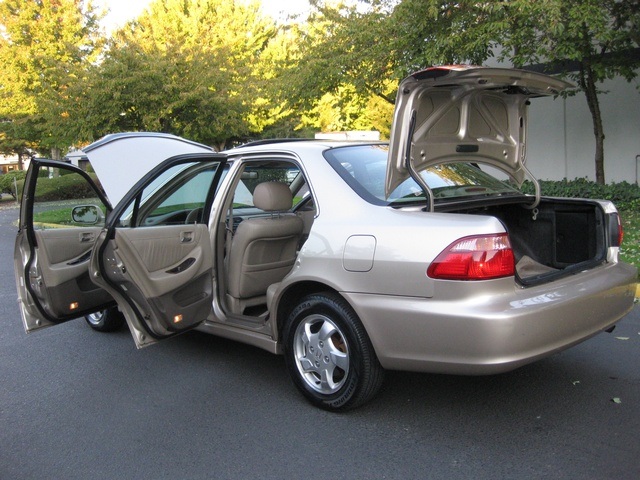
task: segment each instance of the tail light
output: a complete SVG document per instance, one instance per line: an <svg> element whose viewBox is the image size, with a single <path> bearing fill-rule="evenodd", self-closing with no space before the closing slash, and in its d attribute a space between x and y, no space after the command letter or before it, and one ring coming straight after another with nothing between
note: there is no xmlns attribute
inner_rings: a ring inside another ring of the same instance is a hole
<svg viewBox="0 0 640 480"><path fill-rule="evenodd" d="M623 241L623 236L624 236L622 224L619 214L609 214L608 219L609 217L608 233L609 231L609 240L610 246L617 247L621 246Z"/></svg>
<svg viewBox="0 0 640 480"><path fill-rule="evenodd" d="M485 280L511 276L515 275L515 265L513 252L507 233L484 235L465 237L458 240L450 245L438 255L428 268L427 275L435 279L462 280Z"/></svg>

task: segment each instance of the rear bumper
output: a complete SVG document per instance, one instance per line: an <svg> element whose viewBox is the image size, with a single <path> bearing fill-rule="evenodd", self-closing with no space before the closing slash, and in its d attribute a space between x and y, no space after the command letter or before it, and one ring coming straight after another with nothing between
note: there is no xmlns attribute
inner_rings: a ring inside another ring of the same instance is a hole
<svg viewBox="0 0 640 480"><path fill-rule="evenodd" d="M439 282L433 298L422 298L343 293L354 308L365 326L381 363L387 369L470 375L492 374L508 371L579 343L610 327L632 309L636 288L636 268L622 263L605 265L555 282L528 288L519 288L511 278L481 282Z"/></svg>

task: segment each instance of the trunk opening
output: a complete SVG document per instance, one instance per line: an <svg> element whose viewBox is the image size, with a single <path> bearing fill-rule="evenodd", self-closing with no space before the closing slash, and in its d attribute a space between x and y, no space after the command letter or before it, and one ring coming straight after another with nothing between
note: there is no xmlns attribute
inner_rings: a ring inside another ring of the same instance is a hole
<svg viewBox="0 0 640 480"><path fill-rule="evenodd" d="M488 215L498 218L504 225L509 235L515 258L517 280L524 286L539 284L594 267L602 263L607 257L607 232L608 224L605 213L599 203L587 200L559 199L542 198L540 204L533 210L524 208L524 204L509 204L486 206L480 209L455 210L459 213Z"/></svg>

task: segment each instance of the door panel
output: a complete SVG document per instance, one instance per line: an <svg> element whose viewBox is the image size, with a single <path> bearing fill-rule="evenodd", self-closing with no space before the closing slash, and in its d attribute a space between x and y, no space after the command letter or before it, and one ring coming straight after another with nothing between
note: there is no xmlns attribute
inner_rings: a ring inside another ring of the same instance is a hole
<svg viewBox="0 0 640 480"><path fill-rule="evenodd" d="M134 229L117 229L115 239L110 240L105 250L105 267L107 279L125 289L129 298L133 301L140 315L147 323L148 333L155 337L163 337L192 327L207 318L212 306L212 278L213 256L207 225L196 224ZM186 236L191 239L187 242L183 240Z"/></svg>
<svg viewBox="0 0 640 480"><path fill-rule="evenodd" d="M90 280L88 270L90 253L101 228L95 228L39 230L34 232L38 245L35 249L33 265L29 272L29 284L46 312L53 317L60 318L72 315L76 316L78 311L95 311L95 307L113 301L109 295Z"/></svg>
<svg viewBox="0 0 640 480"><path fill-rule="evenodd" d="M150 298L159 297L184 286L203 273L210 272L212 267L212 255L207 226L202 224L157 227L146 229L116 229L114 257L111 265L107 264L110 273L120 280L123 267L130 278L138 287L142 294Z"/></svg>
<svg viewBox="0 0 640 480"><path fill-rule="evenodd" d="M101 233L92 257L90 270L93 279L114 297L125 316L138 348L200 325L211 313L213 300L213 253L209 230L206 221L214 192L222 174L221 168L224 164L218 155L204 158L180 158L162 165L138 186L116 207L105 232ZM188 215L195 210L199 215Z"/></svg>
<svg viewBox="0 0 640 480"><path fill-rule="evenodd" d="M102 226L98 224L108 208L108 203L94 185L89 176L76 167L55 161L33 160L25 180L25 192L21 203L20 225L15 245L14 260L16 283L24 326L28 332L85 315L113 304L113 300L107 292L101 289L90 280L88 268L90 255ZM88 206L101 214L93 218L95 225L79 223L80 216L72 213Z"/></svg>
<svg viewBox="0 0 640 480"><path fill-rule="evenodd" d="M88 273L87 267L92 248L101 229L98 227L86 228L39 230L34 232L36 238L38 263L41 269L41 274L47 286L52 288Z"/></svg>
<svg viewBox="0 0 640 480"><path fill-rule="evenodd" d="M38 281L39 272L38 263L34 257L34 263L27 267L31 259L35 254L32 255L32 249L25 230L19 230L15 243L14 256L14 271L19 304L24 328L26 332L30 332L42 328L55 325L53 319L49 319L50 315L45 315L40 311L43 307L36 304L44 298L44 294ZM33 294L29 291L33 289Z"/></svg>

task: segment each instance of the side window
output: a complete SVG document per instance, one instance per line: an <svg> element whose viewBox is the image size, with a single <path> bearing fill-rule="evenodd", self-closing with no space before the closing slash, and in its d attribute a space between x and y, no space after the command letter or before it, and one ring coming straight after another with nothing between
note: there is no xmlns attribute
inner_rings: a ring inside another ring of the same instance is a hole
<svg viewBox="0 0 640 480"><path fill-rule="evenodd" d="M79 173L63 168L39 167L33 203L33 229L64 228L99 226L104 226L107 209L90 183ZM90 174L93 181L97 183L94 173Z"/></svg>
<svg viewBox="0 0 640 480"><path fill-rule="evenodd" d="M291 189L293 198L293 209L303 201L309 194L308 186L301 171L297 165L288 162L278 161L253 163L250 163L246 165L242 172L234 193L233 208L236 214L241 215L259 214L261 212L253 205L253 193L257 185L264 182L276 181L286 184Z"/></svg>
<svg viewBox="0 0 640 480"><path fill-rule="evenodd" d="M141 193L120 218L120 226L134 226L141 227L145 226L172 225L188 223L202 223L204 208L216 173L220 164L216 162L205 162L196 161L171 166L147 185Z"/></svg>
<svg viewBox="0 0 640 480"><path fill-rule="evenodd" d="M231 217L227 216L227 223L234 232L240 223L246 219L266 215L264 211L254 206L253 199L253 193L257 185L261 183L274 181L286 184L292 192L292 207L290 213L294 213L303 220L304 226L300 242L300 246L306 240L313 224L317 210L309 185L300 167L294 163L281 160L261 160L246 163L237 179L231 208L227 205L228 213L233 219L234 224L230 225Z"/></svg>

